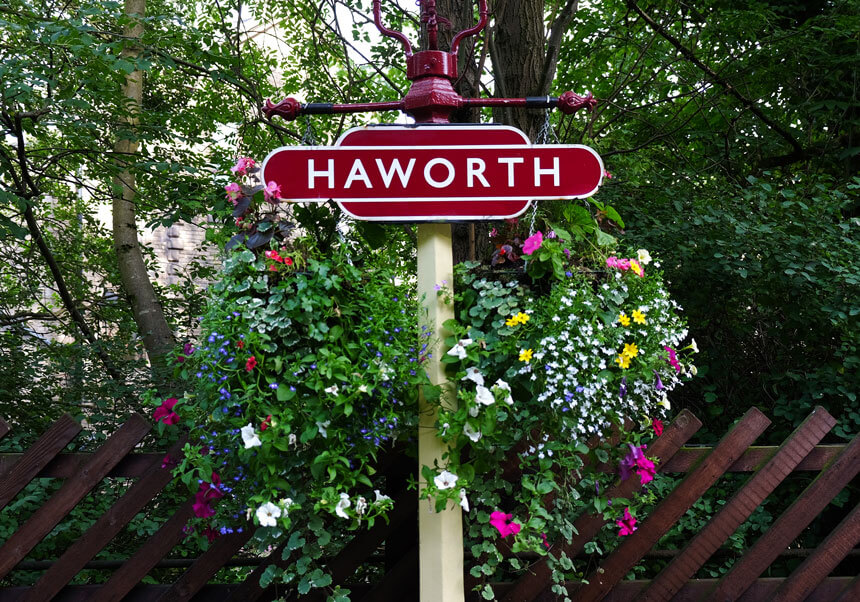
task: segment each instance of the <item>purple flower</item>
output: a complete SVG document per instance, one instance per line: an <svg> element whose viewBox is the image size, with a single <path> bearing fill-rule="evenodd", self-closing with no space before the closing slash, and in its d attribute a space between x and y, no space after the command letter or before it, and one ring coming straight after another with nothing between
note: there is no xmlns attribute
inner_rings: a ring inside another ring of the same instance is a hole
<svg viewBox="0 0 860 602"><path fill-rule="evenodd" d="M657 371L653 370L655 377L656 381L655 382L655 390L664 390L664 386Z"/></svg>
<svg viewBox="0 0 860 602"><path fill-rule="evenodd" d="M626 395L627 393L627 383L626 376L622 378L622 379L619 390L619 395L622 400Z"/></svg>

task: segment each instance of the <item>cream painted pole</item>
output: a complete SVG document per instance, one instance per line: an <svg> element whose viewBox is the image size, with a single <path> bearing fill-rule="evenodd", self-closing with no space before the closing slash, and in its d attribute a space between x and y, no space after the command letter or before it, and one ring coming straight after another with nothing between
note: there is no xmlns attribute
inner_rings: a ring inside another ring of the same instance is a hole
<svg viewBox="0 0 860 602"><path fill-rule="evenodd" d="M419 552L420 602L462 602L464 598L462 520L461 507L450 503L444 511L436 514L426 501L419 503ZM426 366L432 384L445 384L444 366L441 362L444 336L442 323L453 316L453 306L444 304L437 296L435 285L446 281L451 287L453 282L452 238L450 224L418 224L417 281L419 297L423 295L428 309L429 328L433 331L431 349L432 357ZM421 465L433 466L434 460L440 460L446 447L435 435L436 412L426 405L422 396L420 400L420 415L418 437L419 447L419 484L423 478L420 473Z"/></svg>

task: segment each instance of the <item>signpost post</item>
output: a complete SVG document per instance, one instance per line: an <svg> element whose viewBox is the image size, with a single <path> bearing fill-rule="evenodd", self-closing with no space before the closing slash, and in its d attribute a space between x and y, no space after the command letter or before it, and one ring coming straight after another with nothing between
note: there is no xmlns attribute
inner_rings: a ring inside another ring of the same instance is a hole
<svg viewBox="0 0 860 602"><path fill-rule="evenodd" d="M381 25L381 0L373 0L374 22L382 34L400 41L405 52L410 90L400 101L358 104L300 103L291 97L275 105L268 100L263 110L270 119L274 114L291 121L300 115L400 110L414 117L417 127L382 126L349 130L333 148L286 147L273 151L263 163L263 181L279 183L283 199L299 201L335 200L343 210L361 220L423 222L418 225L418 294L427 300L428 317L437 345L427 368L432 383L446 383L442 363L443 322L453 316L453 309L437 299L436 284L453 281L451 233L450 221L511 218L524 212L532 199L568 199L590 197L601 183L604 166L591 148L575 145L532 146L521 131L503 126L450 125L450 113L464 107L519 107L539 109L558 108L567 114L596 105L596 98L566 92L559 97L507 98L463 98L452 88L457 76L457 54L461 40L480 32L488 22L487 0L478 0L479 23L454 35L449 53L438 49L435 0L420 0L422 22L427 23L428 49L414 53L406 36ZM458 505L437 514L420 505L419 528L420 597L423 602L458 602L464 600L462 518ZM420 399L419 465L433 466L445 452L444 444L435 436L435 412Z"/></svg>

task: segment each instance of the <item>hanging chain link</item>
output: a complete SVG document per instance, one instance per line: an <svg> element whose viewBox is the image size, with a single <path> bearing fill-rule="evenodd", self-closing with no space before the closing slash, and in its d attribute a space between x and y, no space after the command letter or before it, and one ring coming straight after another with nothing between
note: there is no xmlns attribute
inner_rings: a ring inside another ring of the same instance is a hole
<svg viewBox="0 0 860 602"><path fill-rule="evenodd" d="M544 113L544 120L537 134L535 144L558 144L558 139L555 130L551 125L550 116L550 111L548 108ZM538 200L533 200L531 205L532 209L530 216L529 231L529 236L534 235L534 227L538 210Z"/></svg>

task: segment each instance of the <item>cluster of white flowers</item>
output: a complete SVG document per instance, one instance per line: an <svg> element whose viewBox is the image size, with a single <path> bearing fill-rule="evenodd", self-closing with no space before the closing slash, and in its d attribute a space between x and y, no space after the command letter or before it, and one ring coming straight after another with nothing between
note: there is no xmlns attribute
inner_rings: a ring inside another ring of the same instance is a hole
<svg viewBox="0 0 860 602"><path fill-rule="evenodd" d="M667 354L664 347L676 348L688 334L677 313L679 309L662 286L648 294L633 292L620 272L611 272L610 280L594 288L587 282L576 282L561 295L548 332L536 346L532 360L519 370L519 374L526 375L543 385L536 400L559 413L566 428L573 438L581 440L604 432L614 418L653 415L658 407L668 409L667 393L680 383L679 373L663 359ZM635 317L631 322L624 311Z"/></svg>
<svg viewBox="0 0 860 602"><path fill-rule="evenodd" d="M354 510L356 515L360 517L366 513L371 505L376 506L391 501L390 497L383 494L378 489L373 491L376 499L370 504L365 497L359 496L355 498ZM348 508L353 507L352 498L346 493L343 492L339 494L340 499L335 507L335 513L338 517L347 519L351 517L344 511Z"/></svg>
<svg viewBox="0 0 860 602"><path fill-rule="evenodd" d="M469 417L478 418L482 407L488 407L496 403L498 396L506 405L514 405L510 385L502 379L497 379L495 383L489 388L485 386L485 376L474 366L468 368L461 380L470 381L475 384L474 404L469 403ZM463 433L475 443L483 436L471 421L467 420L463 427ZM460 388L458 392L468 394L464 397L472 395L464 388Z"/></svg>

